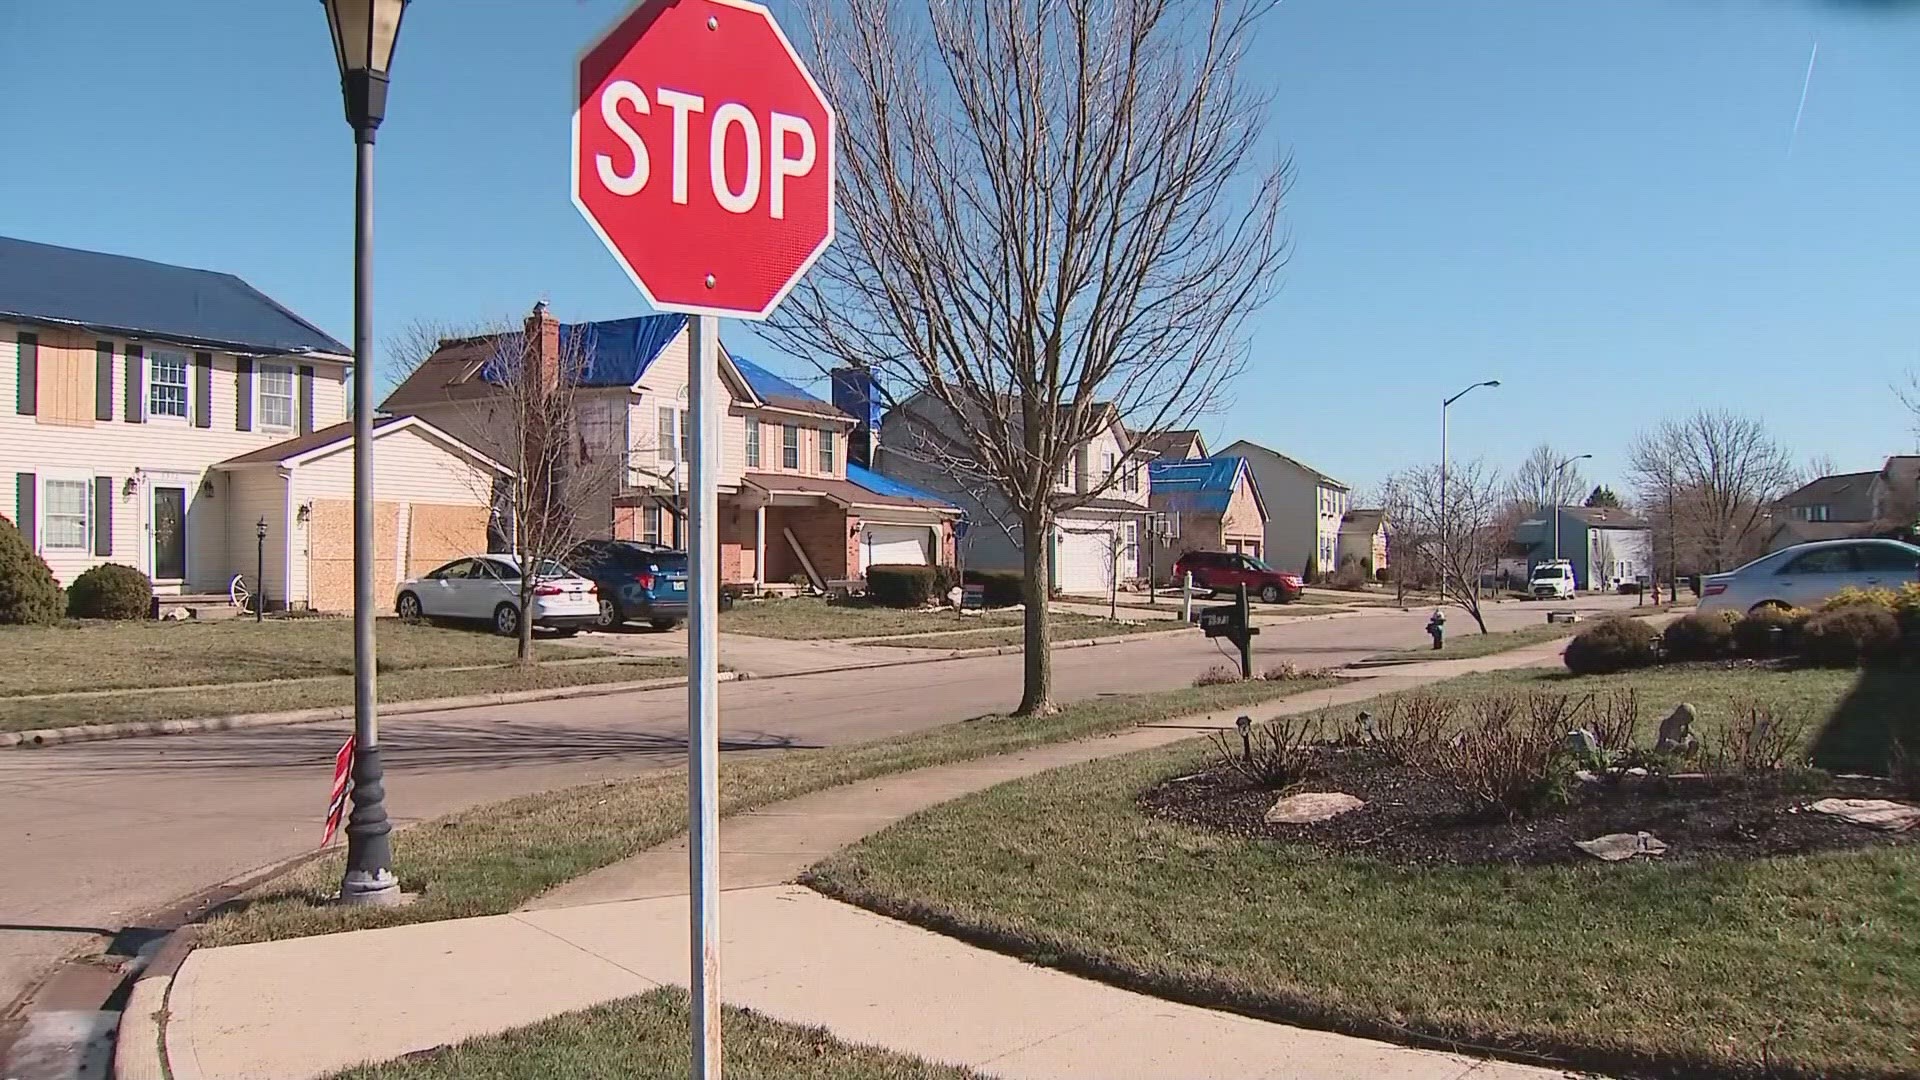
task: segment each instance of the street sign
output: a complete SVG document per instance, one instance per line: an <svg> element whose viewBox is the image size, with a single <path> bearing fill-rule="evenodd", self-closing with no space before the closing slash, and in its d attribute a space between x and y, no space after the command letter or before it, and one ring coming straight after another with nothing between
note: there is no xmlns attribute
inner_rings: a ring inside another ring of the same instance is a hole
<svg viewBox="0 0 1920 1080"><path fill-rule="evenodd" d="M356 743L355 735L350 733L345 742L336 754L323 838L319 846L323 848L332 841L338 830L343 816L350 786L350 778Z"/></svg>
<svg viewBox="0 0 1920 1080"><path fill-rule="evenodd" d="M765 319L827 247L834 235L835 118L832 109L765 6L743 0L644 0L579 57L573 123L572 194L575 204L653 308L697 314Z"/></svg>

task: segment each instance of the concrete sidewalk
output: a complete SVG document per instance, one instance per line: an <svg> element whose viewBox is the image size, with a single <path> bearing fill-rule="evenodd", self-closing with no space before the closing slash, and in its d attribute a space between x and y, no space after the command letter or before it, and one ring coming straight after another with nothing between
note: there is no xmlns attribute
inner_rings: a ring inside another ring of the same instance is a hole
<svg viewBox="0 0 1920 1080"><path fill-rule="evenodd" d="M1552 662L1565 644L1558 641L1492 656L1424 664L1259 706L849 785L727 819L722 826L724 993L727 1001L848 1038L1008 1077L1261 1077L1521 1080L1559 1074L1279 1025L1167 1002L990 953L782 884L822 857L919 809L1046 769L1171 743L1231 722L1239 710L1261 717L1349 703L1458 674ZM519 913L194 952L181 967L166 998L165 1052L175 1080L310 1076L504 1030L667 983L685 983L687 961L684 840L575 880ZM348 995L329 972L378 971ZM154 1045L144 1032L127 1043Z"/></svg>

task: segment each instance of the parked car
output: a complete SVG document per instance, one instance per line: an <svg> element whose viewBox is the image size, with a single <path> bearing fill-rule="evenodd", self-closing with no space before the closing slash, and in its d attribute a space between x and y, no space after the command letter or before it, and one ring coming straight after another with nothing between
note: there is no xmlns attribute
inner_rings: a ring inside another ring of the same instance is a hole
<svg viewBox="0 0 1920 1080"><path fill-rule="evenodd" d="M1269 603L1290 603L1300 598L1303 592L1303 579L1298 575L1274 569L1258 559L1241 553L1218 551L1190 551L1178 557L1173 568L1175 582L1181 581L1187 573L1192 573L1194 588L1207 590L1211 595L1234 590L1245 583L1249 594Z"/></svg>
<svg viewBox="0 0 1920 1080"><path fill-rule="evenodd" d="M1569 599L1575 597L1577 585L1572 563L1567 560L1549 560L1536 565L1530 577L1528 587L1529 594L1536 599Z"/></svg>
<svg viewBox="0 0 1920 1080"><path fill-rule="evenodd" d="M1893 540L1857 539L1812 542L1782 549L1726 573L1707 575L1701 580L1699 610L1748 612L1765 607L1815 607L1844 587L1895 588L1920 579L1920 547Z"/></svg>
<svg viewBox="0 0 1920 1080"><path fill-rule="evenodd" d="M670 630L688 617L688 560L686 552L646 542L615 540L591 540L578 543L562 560L577 573L598 585L597 626L608 630L632 620L646 621L658 630Z"/></svg>
<svg viewBox="0 0 1920 1080"><path fill-rule="evenodd" d="M401 617L485 620L501 635L512 636L519 634L521 573L519 560L513 555L492 554L454 560L418 578L400 583L394 608ZM533 623L536 627L557 630L569 636L598 619L597 586L554 560L545 560L538 569L533 592Z"/></svg>

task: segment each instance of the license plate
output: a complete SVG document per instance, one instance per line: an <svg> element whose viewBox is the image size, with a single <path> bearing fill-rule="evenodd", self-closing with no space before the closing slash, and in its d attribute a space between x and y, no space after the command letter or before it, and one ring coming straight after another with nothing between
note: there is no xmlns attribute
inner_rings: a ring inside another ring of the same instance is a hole
<svg viewBox="0 0 1920 1080"><path fill-rule="evenodd" d="M686 582L682 580L677 580L672 583L672 589L676 592L684 592L686 588Z"/></svg>

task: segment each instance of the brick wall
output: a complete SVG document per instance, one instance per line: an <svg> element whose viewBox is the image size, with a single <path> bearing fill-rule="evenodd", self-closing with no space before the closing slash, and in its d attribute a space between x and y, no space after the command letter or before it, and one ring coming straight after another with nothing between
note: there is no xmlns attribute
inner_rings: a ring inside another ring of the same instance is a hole
<svg viewBox="0 0 1920 1080"><path fill-rule="evenodd" d="M767 511L767 582L782 583L805 571L785 537L782 529L791 529L818 573L826 580L845 579L847 572L850 544L848 537L852 524L843 512L833 507L769 507Z"/></svg>

